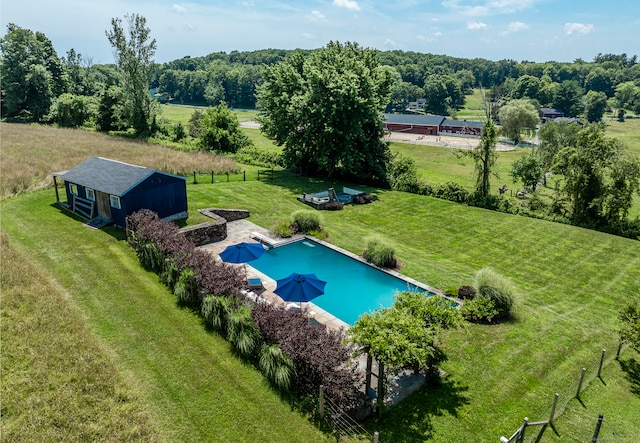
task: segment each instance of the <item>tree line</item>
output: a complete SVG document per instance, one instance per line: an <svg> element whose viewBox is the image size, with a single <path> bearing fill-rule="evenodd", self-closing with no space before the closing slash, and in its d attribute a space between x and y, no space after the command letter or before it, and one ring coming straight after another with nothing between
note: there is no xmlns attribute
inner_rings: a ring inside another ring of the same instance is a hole
<svg viewBox="0 0 640 443"><path fill-rule="evenodd" d="M270 49L240 52L216 52L200 57L187 56L164 64L154 64L155 41L151 40L144 17L132 14L124 24L117 18L106 34L115 50L117 59L114 64L94 65L90 56L79 54L72 48L62 57L58 56L51 41L43 34L9 24L5 35L0 41L2 72L2 116L17 121L52 121L66 126L81 125L95 115L100 104L101 123L108 129L121 129L129 124L126 108L118 108L115 103L124 98L138 102L147 98L126 88L134 80L125 73L134 71L134 66L125 67L128 62L135 62L135 51L148 50L139 80L162 102L196 105L215 106L224 103L233 108L254 108L258 106L256 91L265 81L265 68L282 62L294 52L306 56L319 50L292 50ZM527 98L537 107L552 107L562 110L567 117L587 116L591 122L597 120L598 115L607 106L640 114L640 65L635 55L597 54L590 63L580 59L569 62L532 62L528 61L473 59L407 51L388 51L370 50L391 76L390 93L384 108L387 112L401 111L422 98L420 112L454 116L465 103L466 95L474 88L484 88L487 92L487 99L496 102ZM137 36L138 48L122 46L128 35ZM125 29L125 24L129 25L129 35Z"/></svg>

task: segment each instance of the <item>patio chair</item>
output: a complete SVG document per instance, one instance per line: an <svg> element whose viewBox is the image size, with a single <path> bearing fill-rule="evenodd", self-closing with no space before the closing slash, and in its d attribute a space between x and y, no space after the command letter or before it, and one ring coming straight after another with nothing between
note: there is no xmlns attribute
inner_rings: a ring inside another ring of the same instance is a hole
<svg viewBox="0 0 640 443"><path fill-rule="evenodd" d="M262 282L260 278L252 278L248 279L248 286L250 290L263 290L265 289Z"/></svg>

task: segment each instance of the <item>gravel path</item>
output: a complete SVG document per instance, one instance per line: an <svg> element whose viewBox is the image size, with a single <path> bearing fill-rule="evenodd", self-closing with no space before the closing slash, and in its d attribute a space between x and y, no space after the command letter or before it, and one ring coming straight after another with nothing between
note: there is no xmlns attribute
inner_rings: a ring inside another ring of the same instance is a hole
<svg viewBox="0 0 640 443"><path fill-rule="evenodd" d="M470 150L475 148L479 143L480 137L470 137L443 135L436 136L428 135L423 135L401 132L392 132L383 138L386 141L444 147L460 149L466 149ZM515 146L507 143L499 142L496 146L496 151L508 151L515 150ZM256 129L260 128L259 123L252 121L240 122L241 127Z"/></svg>

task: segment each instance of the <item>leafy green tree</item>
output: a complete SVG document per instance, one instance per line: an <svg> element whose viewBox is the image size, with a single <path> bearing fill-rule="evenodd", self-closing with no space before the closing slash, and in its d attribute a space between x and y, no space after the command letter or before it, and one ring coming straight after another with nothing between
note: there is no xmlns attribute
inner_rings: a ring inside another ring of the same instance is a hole
<svg viewBox="0 0 640 443"><path fill-rule="evenodd" d="M57 124L62 127L79 127L97 115L98 107L98 102L97 98L65 93L55 99L52 104L47 119L52 122Z"/></svg>
<svg viewBox="0 0 640 443"><path fill-rule="evenodd" d="M236 116L231 111L224 103L214 107L207 108L199 122L198 145L202 150L233 153L244 147L251 145L252 143L246 134L240 130L240 125Z"/></svg>
<svg viewBox="0 0 640 443"><path fill-rule="evenodd" d="M435 74L430 76L425 80L424 89L424 95L426 100L425 109L429 112L436 114L445 115L455 113L456 110L464 104L465 97L461 84L458 79L451 75L441 75Z"/></svg>
<svg viewBox="0 0 640 443"><path fill-rule="evenodd" d="M444 360L445 356L440 346L440 333L444 330L458 327L462 322L458 310L450 308L448 301L436 296L426 298L424 293L416 292L404 292L397 295L393 306L363 314L348 332L348 340L355 344L388 367L399 369L404 368L412 368L416 373L422 370L433 371L438 363Z"/></svg>
<svg viewBox="0 0 640 443"><path fill-rule="evenodd" d="M543 172L540 160L536 157L532 155L528 155L517 160L512 165L512 169L511 174L515 182L521 182L523 186L528 187L535 191L538 183L543 174Z"/></svg>
<svg viewBox="0 0 640 443"><path fill-rule="evenodd" d="M538 111L530 101L525 99L518 99L509 102L500 108L499 117L502 128L502 132L516 143L521 142L521 133L523 129L534 130L540 121Z"/></svg>
<svg viewBox="0 0 640 443"><path fill-rule="evenodd" d="M586 119L590 122L596 122L601 121L607 107L607 99L606 95L602 92L588 91L585 97L585 113Z"/></svg>
<svg viewBox="0 0 640 443"><path fill-rule="evenodd" d="M0 41L1 56L0 61L0 79L6 115L9 119L16 119L22 121L39 121L48 113L52 100L58 95L65 91L66 85L60 61L49 39L43 34L39 32L35 33L27 29L20 28L14 24L8 24L7 33Z"/></svg>
<svg viewBox="0 0 640 443"><path fill-rule="evenodd" d="M145 136L149 134L153 122L158 111L149 92L150 73L153 65L153 58L156 48L156 39L150 40L150 30L146 25L146 19L142 16L137 14L125 15L127 23L127 31L125 31L121 18L111 18L112 30L104 32L114 49L114 55L122 80L122 87L125 93L125 107L127 120L138 135Z"/></svg>
<svg viewBox="0 0 640 443"><path fill-rule="evenodd" d="M607 96L605 97L610 97L614 96L613 81L610 71L600 66L595 66L587 75L585 79L585 89L588 91L601 92Z"/></svg>
<svg viewBox="0 0 640 443"><path fill-rule="evenodd" d="M541 83L540 79L531 75L524 75L517 78L514 88L511 92L511 97L514 99L522 99L527 98L532 99L539 100L541 88Z"/></svg>
<svg viewBox="0 0 640 443"><path fill-rule="evenodd" d="M636 101L640 99L640 87L636 86L634 82L629 81L622 83L618 84L615 89L614 101L615 105L618 109L626 109L631 108Z"/></svg>
<svg viewBox="0 0 640 443"><path fill-rule="evenodd" d="M637 297L634 299L629 301L619 312L620 329L620 336L621 340L627 342L636 350L640 353L640 303Z"/></svg>
<svg viewBox="0 0 640 443"><path fill-rule="evenodd" d="M625 220L634 197L637 192L640 179L640 170L637 159L628 154L620 140L605 137L603 124L594 124L587 127L578 133L575 144L559 151L555 158L554 171L563 175L563 181L560 192L569 201L569 215L574 224L595 224L599 222L614 223Z"/></svg>
<svg viewBox="0 0 640 443"><path fill-rule="evenodd" d="M96 119L96 125L99 130L105 132L124 129L126 126L124 105L125 101L124 93L123 89L116 85L113 79L109 77L104 85L99 97L98 109Z"/></svg>
<svg viewBox="0 0 640 443"><path fill-rule="evenodd" d="M475 197L477 201L481 203L486 200L490 193L490 176L495 173L494 168L497 158L497 153L495 149L497 141L497 130L495 125L492 120L488 120L484 123L481 135L480 142L477 147L470 151L462 151L463 155L469 156L474 160L476 176Z"/></svg>
<svg viewBox="0 0 640 443"><path fill-rule="evenodd" d="M391 88L391 95L390 104L391 110L401 111L407 108L408 104L413 101L415 101L423 96L423 89L413 84L402 81L395 82Z"/></svg>
<svg viewBox="0 0 640 443"><path fill-rule="evenodd" d="M258 93L259 100L261 131L278 145L284 145L283 156L288 167L298 168L307 173L323 173L332 178L336 174L344 174L372 181L384 181L390 156L389 146L383 140L383 119L381 114L388 102L391 83L389 71L380 67L374 51L363 49L356 43L346 43L330 42L325 48L314 51L307 56L300 52L293 53L282 63L266 68L265 81Z"/></svg>
<svg viewBox="0 0 640 443"><path fill-rule="evenodd" d="M567 122L560 122L548 121L541 125L538 134L540 142L538 146L534 148L533 154L539 159L543 170L547 171L551 169L555 161L556 154L563 148L570 146L574 146L577 141L577 135L582 130L581 126L575 123Z"/></svg>
<svg viewBox="0 0 640 443"><path fill-rule="evenodd" d="M563 111L564 115L568 117L576 117L582 114L584 106L582 102L584 91L577 81L573 80L568 80L562 82L555 88L552 103L555 108Z"/></svg>

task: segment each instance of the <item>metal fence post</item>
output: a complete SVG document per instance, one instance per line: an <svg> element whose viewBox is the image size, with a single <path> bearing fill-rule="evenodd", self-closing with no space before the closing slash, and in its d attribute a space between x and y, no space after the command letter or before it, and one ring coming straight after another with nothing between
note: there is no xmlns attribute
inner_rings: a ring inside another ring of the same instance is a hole
<svg viewBox="0 0 640 443"><path fill-rule="evenodd" d="M559 396L559 393L556 393L553 401L551 412L549 419L549 424L552 425L558 400Z"/></svg>
<svg viewBox="0 0 640 443"><path fill-rule="evenodd" d="M601 378L601 370L602 370L605 357L606 351L607 350L603 349L601 355L601 357L598 371L597 376L599 378Z"/></svg>
<svg viewBox="0 0 640 443"><path fill-rule="evenodd" d="M578 387L575 398L580 398L580 395L581 389L585 375L586 371L586 368L582 368L582 370L579 382Z"/></svg>
<svg viewBox="0 0 640 443"><path fill-rule="evenodd" d="M525 435L525 431L527 427L528 423L528 417L525 417L522 425L521 428L520 436L518 438L518 443L524 443Z"/></svg>
<svg viewBox="0 0 640 443"><path fill-rule="evenodd" d="M599 434L603 419L603 414L600 414L595 428L593 436L591 442L593 443L597 443Z"/></svg>
<svg viewBox="0 0 640 443"><path fill-rule="evenodd" d="M194 180L194 184L197 184L196 171L193 171Z"/></svg>
<svg viewBox="0 0 640 443"><path fill-rule="evenodd" d="M213 185L214 181L214 171L211 171L211 182Z"/></svg>
<svg viewBox="0 0 640 443"><path fill-rule="evenodd" d="M623 344L623 340L621 339L620 339L616 355L616 360L618 360L622 349Z"/></svg>

